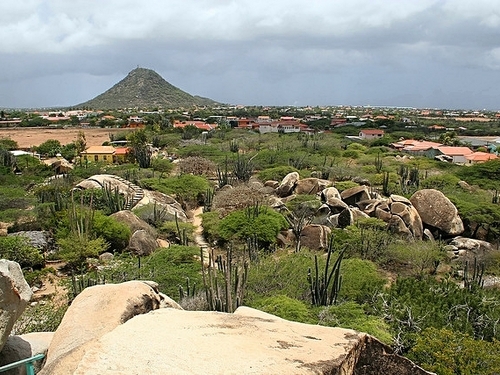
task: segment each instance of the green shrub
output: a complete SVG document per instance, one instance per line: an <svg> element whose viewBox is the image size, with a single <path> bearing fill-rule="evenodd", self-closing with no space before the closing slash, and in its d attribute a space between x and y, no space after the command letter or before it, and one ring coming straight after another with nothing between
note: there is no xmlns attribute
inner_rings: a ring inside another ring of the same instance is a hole
<svg viewBox="0 0 500 375"><path fill-rule="evenodd" d="M428 371L432 371L439 375L470 374L494 375L500 373L500 342L496 340L491 342L482 340L476 340L469 335L447 329L428 328L419 334L414 345L411 349L407 356Z"/></svg>
<svg viewBox="0 0 500 375"><path fill-rule="evenodd" d="M349 150L350 149L346 150L342 153L342 157L347 158L354 159L358 159L360 156L360 152L356 150L351 149Z"/></svg>
<svg viewBox="0 0 500 375"><path fill-rule="evenodd" d="M341 192L344 190L346 190L353 187L359 186L360 185L352 181L337 181L339 182L335 182L334 186Z"/></svg>
<svg viewBox="0 0 500 375"><path fill-rule="evenodd" d="M210 186L206 178L189 174L184 174L179 176L166 178L161 180L150 178L141 180L141 184L145 189L156 190L169 195L175 195L178 200L182 202L188 207L194 207L199 205L203 205L205 193Z"/></svg>
<svg viewBox="0 0 500 375"><path fill-rule="evenodd" d="M275 296L261 298L254 301L251 307L261 310L287 320L313 324L316 322L311 311L304 302L284 295L277 295Z"/></svg>
<svg viewBox="0 0 500 375"><path fill-rule="evenodd" d="M444 258L445 254L440 243L432 241L416 241L412 242L400 241L389 243L386 254L387 261L394 267L405 270L409 275L418 276L422 276L427 273L434 274L440 262Z"/></svg>
<svg viewBox="0 0 500 375"><path fill-rule="evenodd" d="M20 235L0 237L0 258L17 262L23 268L30 268L43 265L44 260L39 250L32 246L28 238Z"/></svg>
<svg viewBox="0 0 500 375"><path fill-rule="evenodd" d="M339 299L342 300L354 301L360 303L367 303L371 301L376 294L381 291L386 281L379 272L376 265L370 261L357 258L348 258L343 260L341 269L342 281L342 286L339 295Z"/></svg>
<svg viewBox="0 0 500 375"><path fill-rule="evenodd" d="M52 301L45 301L42 303L38 303L34 305L28 305L26 309L20 317L16 321L11 333L13 335L21 335L33 332L55 332L63 318L68 306L65 304L57 304Z"/></svg>
<svg viewBox="0 0 500 375"><path fill-rule="evenodd" d="M253 263L249 268L249 272L246 297L244 302L252 306L253 300L264 296L283 295L306 302L310 302L310 290L307 281L307 272L308 268L313 266L314 262L314 254L306 249L299 252L288 253L283 251L261 257L257 263Z"/></svg>
<svg viewBox="0 0 500 375"><path fill-rule="evenodd" d="M338 327L356 330L356 331L365 332L377 338L381 341L389 345L392 343L392 337L389 325L380 317L371 315L365 312L365 306L352 301L348 301L337 305L333 305L322 308L319 313L319 324L332 327Z"/></svg>
<svg viewBox="0 0 500 375"><path fill-rule="evenodd" d="M279 213L266 206L260 206L256 206L232 212L221 220L218 226L219 235L223 239L227 241L237 240L244 241L248 238L256 238L261 244L266 245L274 243L280 230L289 227L286 219Z"/></svg>
<svg viewBox="0 0 500 375"><path fill-rule="evenodd" d="M264 182L269 180L282 181L283 178L288 174L292 172L297 172L299 171L295 168L291 166L281 166L277 167L269 168L263 170L258 173L258 177L260 180Z"/></svg>
<svg viewBox="0 0 500 375"><path fill-rule="evenodd" d="M101 237L109 244L110 250L117 251L121 251L127 247L131 236L131 232L127 225L120 222L116 219L112 217L104 215L101 211L96 211L94 214L92 228L94 236Z"/></svg>
<svg viewBox="0 0 500 375"><path fill-rule="evenodd" d="M206 212L202 214L202 219L203 233L206 239L210 242L216 241L220 238L219 233L218 226L220 222L219 214L216 212Z"/></svg>

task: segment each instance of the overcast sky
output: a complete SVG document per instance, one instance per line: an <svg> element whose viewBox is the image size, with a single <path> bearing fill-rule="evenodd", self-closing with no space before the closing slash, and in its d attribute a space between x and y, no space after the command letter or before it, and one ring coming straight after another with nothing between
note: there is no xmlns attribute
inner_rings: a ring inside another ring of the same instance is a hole
<svg viewBox="0 0 500 375"><path fill-rule="evenodd" d="M366 105L464 109L500 109L500 3L496 0L0 0L0 107L71 106L88 100L107 90L138 66L153 69L170 83L191 94L204 96L223 103L250 105Z"/></svg>

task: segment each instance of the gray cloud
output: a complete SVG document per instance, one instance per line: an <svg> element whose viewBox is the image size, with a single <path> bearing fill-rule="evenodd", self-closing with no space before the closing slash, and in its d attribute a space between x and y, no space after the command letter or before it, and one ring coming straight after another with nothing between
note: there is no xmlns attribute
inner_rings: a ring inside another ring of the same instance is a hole
<svg viewBox="0 0 500 375"><path fill-rule="evenodd" d="M186 91L229 103L278 105L351 104L396 105L467 108L499 108L500 93L496 90L500 65L500 10L494 0L353 0L349 1L257 0L148 0L40 0L3 0L0 8L0 107L73 105L97 95L118 81L138 65L154 69L171 83Z"/></svg>

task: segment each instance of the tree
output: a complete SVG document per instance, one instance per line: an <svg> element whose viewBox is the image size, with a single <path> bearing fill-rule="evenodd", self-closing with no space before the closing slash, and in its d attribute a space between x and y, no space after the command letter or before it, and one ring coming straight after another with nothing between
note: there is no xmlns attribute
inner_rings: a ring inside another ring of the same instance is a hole
<svg viewBox="0 0 500 375"><path fill-rule="evenodd" d="M57 154L61 152L62 148L62 146L59 140L51 139L49 139L41 144L35 148L38 153L45 156L52 157L56 156Z"/></svg>
<svg viewBox="0 0 500 375"><path fill-rule="evenodd" d="M139 164L140 168L149 168L151 165L151 159L152 153L151 148L148 142L146 131L143 129L139 129L128 135L127 139L133 151L133 154Z"/></svg>

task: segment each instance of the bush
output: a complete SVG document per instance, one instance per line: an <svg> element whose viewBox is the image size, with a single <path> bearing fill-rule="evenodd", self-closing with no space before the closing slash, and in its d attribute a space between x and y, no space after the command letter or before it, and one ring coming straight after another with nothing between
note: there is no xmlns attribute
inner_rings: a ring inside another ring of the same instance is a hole
<svg viewBox="0 0 500 375"><path fill-rule="evenodd" d="M280 181L281 182L284 177L288 174L292 172L297 172L299 171L295 168L291 166L281 166L277 167L269 168L263 170L258 173L258 179L264 182L270 180Z"/></svg>
<svg viewBox="0 0 500 375"><path fill-rule="evenodd" d="M376 266L373 262L356 258L349 258L343 260L341 268L342 284L339 294L339 299L342 300L354 301L358 303L366 303L371 301L376 294L381 291L386 281L379 272Z"/></svg>
<svg viewBox="0 0 500 375"><path fill-rule="evenodd" d="M492 375L500 373L500 342L495 340L491 342L480 340L476 340L469 335L447 329L428 328L421 332L417 338L415 345L408 354L408 358L414 361L427 370L435 372L439 375L470 374L477 374Z"/></svg>
<svg viewBox="0 0 500 375"><path fill-rule="evenodd" d="M319 324L332 327L338 327L352 329L372 335L388 345L392 344L392 336L390 332L388 324L385 323L382 318L376 316L370 315L365 312L364 306L352 301L337 305L333 305L322 308L319 313Z"/></svg>
<svg viewBox="0 0 500 375"><path fill-rule="evenodd" d="M313 324L316 323L311 311L306 304L302 301L297 300L284 295L275 295L277 296L266 297L256 300L251 307L261 310L268 313L290 321L295 321L303 323L309 323Z"/></svg>
<svg viewBox="0 0 500 375"><path fill-rule="evenodd" d="M195 207L204 204L204 195L210 186L208 182L205 178L188 174L184 174L179 176L166 178L160 180L152 178L141 180L142 187L152 190L156 190L169 195L173 195L188 208Z"/></svg>
<svg viewBox="0 0 500 375"><path fill-rule="evenodd" d="M263 257L256 263L252 264L249 268L249 272L246 293L245 303L252 306L254 300L266 296L283 295L306 302L310 302L310 290L307 281L307 274L308 268L314 264L314 254L306 249L299 252L288 253L284 252L275 253Z"/></svg>
<svg viewBox="0 0 500 375"><path fill-rule="evenodd" d="M286 219L279 213L265 206L256 205L253 207L249 207L245 209L233 212L221 220L218 227L220 237L227 241L237 240L244 241L249 238L256 238L259 242L265 246L275 242L279 231L289 226Z"/></svg>
<svg viewBox="0 0 500 375"><path fill-rule="evenodd" d="M22 268L29 268L42 266L44 262L43 256L40 254L39 250L32 246L28 238L20 235L0 237L0 258L17 262Z"/></svg>
<svg viewBox="0 0 500 375"><path fill-rule="evenodd" d="M97 210L94 214L92 228L94 236L101 237L109 244L110 250L117 251L121 251L127 247L131 236L131 232L128 226L111 217L105 215Z"/></svg>

